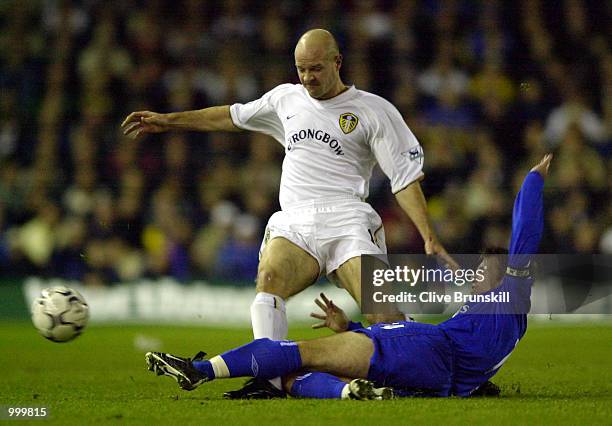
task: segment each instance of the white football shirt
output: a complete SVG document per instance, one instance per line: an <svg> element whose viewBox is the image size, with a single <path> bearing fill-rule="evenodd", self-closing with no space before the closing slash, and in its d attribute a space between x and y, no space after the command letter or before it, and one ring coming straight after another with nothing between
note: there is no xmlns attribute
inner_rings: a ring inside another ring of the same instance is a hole
<svg viewBox="0 0 612 426"><path fill-rule="evenodd" d="M264 133L271 136L283 145L285 149L279 198L282 210L304 202L342 196L354 197L365 200L369 192L369 181L376 161L390 180L392 192L396 193L422 176L423 154L421 147L399 112L391 103L376 95L351 87L331 99L319 100L312 98L301 84L283 84L264 94L261 98L245 104L235 103L230 108L231 117L237 128Z"/></svg>

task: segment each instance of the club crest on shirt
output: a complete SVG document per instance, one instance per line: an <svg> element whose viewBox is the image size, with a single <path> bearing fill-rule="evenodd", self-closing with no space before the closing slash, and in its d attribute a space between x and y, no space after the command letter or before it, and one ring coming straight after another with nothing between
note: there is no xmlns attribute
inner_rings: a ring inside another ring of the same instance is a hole
<svg viewBox="0 0 612 426"><path fill-rule="evenodd" d="M342 113L339 118L339 125L342 131L346 134L351 133L356 127L359 121L358 117L352 113Z"/></svg>

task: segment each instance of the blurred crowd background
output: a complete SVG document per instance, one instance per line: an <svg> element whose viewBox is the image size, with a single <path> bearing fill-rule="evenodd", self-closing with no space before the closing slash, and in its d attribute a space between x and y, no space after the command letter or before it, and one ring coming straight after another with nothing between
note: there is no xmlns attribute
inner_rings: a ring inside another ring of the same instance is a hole
<svg viewBox="0 0 612 426"><path fill-rule="evenodd" d="M131 110L176 111L253 100L282 82L298 82L293 62L293 48L300 34L313 27L327 28L337 36L344 56L343 80L393 101L425 149L425 178L423 185L436 229L449 252L475 253L484 245L507 245L513 199L526 171L549 149L556 155L546 190L546 236L541 247L544 253L612 253L611 152L612 99L611 4L605 1L567 0L552 1L438 0L269 1L128 0L2 0L0 8L0 276L36 275L81 280L94 286L168 275L181 281L195 279L253 281L259 246L268 216L279 208L277 198L283 151L278 143L260 134L164 134L134 140L123 137L118 126ZM389 252L422 252L422 241L394 200L385 177L377 170L372 180L370 200L384 220Z"/></svg>

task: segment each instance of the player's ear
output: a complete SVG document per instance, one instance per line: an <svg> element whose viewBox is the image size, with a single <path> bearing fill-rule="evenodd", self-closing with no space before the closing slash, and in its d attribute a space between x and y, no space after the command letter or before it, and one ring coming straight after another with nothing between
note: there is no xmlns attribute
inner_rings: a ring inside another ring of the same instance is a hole
<svg viewBox="0 0 612 426"><path fill-rule="evenodd" d="M335 59L336 68L339 70L341 66L342 62L342 58L343 59L341 54L338 54Z"/></svg>

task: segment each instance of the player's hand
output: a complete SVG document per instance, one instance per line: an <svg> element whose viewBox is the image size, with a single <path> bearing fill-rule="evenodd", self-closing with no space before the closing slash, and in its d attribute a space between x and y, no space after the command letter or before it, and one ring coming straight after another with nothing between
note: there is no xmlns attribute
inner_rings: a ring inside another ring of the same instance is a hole
<svg viewBox="0 0 612 426"><path fill-rule="evenodd" d="M553 154L549 153L544 156L540 162L531 169L531 172L538 172L543 178L547 177L551 161L553 157Z"/></svg>
<svg viewBox="0 0 612 426"><path fill-rule="evenodd" d="M342 309L338 307L322 293L320 293L320 300L315 298L315 302L325 314L311 313L310 316L317 319L322 320L322 322L311 325L313 329L319 329L317 328L327 327L337 333L346 331L348 329L349 319Z"/></svg>
<svg viewBox="0 0 612 426"><path fill-rule="evenodd" d="M425 253L429 255L434 255L439 258L446 268L450 269L455 270L459 268L459 264L448 254L446 250L438 240L434 236L430 236L425 242Z"/></svg>
<svg viewBox="0 0 612 426"><path fill-rule="evenodd" d="M158 133L166 131L169 129L167 115L148 111L137 111L139 112L134 112L128 115L121 125L124 135L136 138L145 133Z"/></svg>

